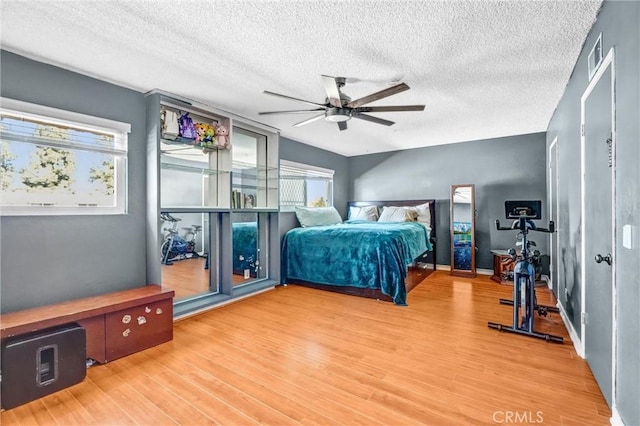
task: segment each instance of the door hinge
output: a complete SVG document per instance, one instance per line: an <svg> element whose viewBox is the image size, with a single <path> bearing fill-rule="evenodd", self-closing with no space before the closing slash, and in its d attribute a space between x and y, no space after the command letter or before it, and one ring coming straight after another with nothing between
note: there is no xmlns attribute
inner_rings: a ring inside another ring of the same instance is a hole
<svg viewBox="0 0 640 426"><path fill-rule="evenodd" d="M584 125L585 124L581 124L581 136L585 136Z"/></svg>
<svg viewBox="0 0 640 426"><path fill-rule="evenodd" d="M581 324L586 325L588 324L588 314L587 312L583 312L581 315Z"/></svg>

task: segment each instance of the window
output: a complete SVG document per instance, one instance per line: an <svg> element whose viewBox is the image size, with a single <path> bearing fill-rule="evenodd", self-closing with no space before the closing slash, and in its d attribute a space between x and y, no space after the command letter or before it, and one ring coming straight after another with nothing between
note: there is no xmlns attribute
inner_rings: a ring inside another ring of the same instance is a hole
<svg viewBox="0 0 640 426"><path fill-rule="evenodd" d="M317 207L325 207L333 205L333 181L334 171L332 170L284 160L280 160L280 206L282 211L293 211L296 206Z"/></svg>
<svg viewBox="0 0 640 426"><path fill-rule="evenodd" d="M126 214L126 168L129 124L51 108L1 97L0 118L0 214L5 215L116 214Z"/></svg>

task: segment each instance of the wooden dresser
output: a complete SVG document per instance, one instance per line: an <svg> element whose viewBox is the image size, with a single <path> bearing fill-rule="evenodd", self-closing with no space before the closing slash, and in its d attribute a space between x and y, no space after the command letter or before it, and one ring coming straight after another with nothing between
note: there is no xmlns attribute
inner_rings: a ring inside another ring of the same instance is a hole
<svg viewBox="0 0 640 426"><path fill-rule="evenodd" d="M24 310L0 315L0 339L5 339L75 322L86 329L86 356L100 363L105 363L173 339L173 303L174 291L155 285L147 285L141 287Z"/></svg>

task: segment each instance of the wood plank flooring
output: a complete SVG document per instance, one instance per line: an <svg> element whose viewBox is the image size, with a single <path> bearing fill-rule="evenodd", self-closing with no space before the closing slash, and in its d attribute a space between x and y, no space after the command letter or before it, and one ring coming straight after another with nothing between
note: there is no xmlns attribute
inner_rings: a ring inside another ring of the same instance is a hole
<svg viewBox="0 0 640 426"><path fill-rule="evenodd" d="M107 364L91 367L82 383L0 414L1 425L125 425L284 424L438 425L534 423L548 425L608 425L611 413L585 361L578 357L558 316L539 321L539 329L565 336L567 343L560 345L488 329L486 322L510 322L511 308L498 303L499 297L510 298L511 286L498 284L483 276L473 279L451 277L446 272L435 272L408 295L408 307L289 285L175 323L174 341ZM539 291L539 303L550 303L544 289Z"/></svg>

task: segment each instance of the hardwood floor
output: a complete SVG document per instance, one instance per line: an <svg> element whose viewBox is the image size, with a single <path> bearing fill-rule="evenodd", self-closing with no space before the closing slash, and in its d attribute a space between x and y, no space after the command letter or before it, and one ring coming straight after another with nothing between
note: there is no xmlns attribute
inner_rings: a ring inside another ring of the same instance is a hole
<svg viewBox="0 0 640 426"><path fill-rule="evenodd" d="M450 277L446 272L435 272L408 295L408 307L289 285L175 323L173 341L107 364L91 367L82 383L0 414L1 425L59 424L152 425L161 424L219 424L238 425L261 424L361 424L365 425L537 423L547 425L608 425L611 413L585 361L578 357L557 314L552 317L557 324L540 319L540 328L566 337L567 343L560 345L488 329L487 321L510 322L511 309L498 303L499 297L510 298L511 287L492 282L487 275L472 279ZM544 289L539 291L539 303L550 303Z"/></svg>

